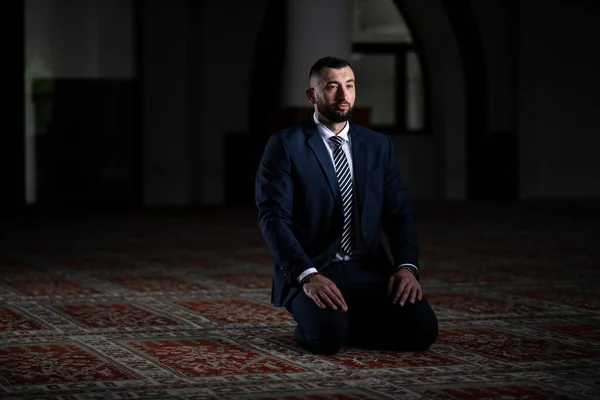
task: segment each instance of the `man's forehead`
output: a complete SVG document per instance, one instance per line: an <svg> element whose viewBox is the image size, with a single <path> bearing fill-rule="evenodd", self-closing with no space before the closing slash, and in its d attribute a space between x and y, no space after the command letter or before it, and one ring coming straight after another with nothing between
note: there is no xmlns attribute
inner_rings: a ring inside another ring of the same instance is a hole
<svg viewBox="0 0 600 400"><path fill-rule="evenodd" d="M354 80L354 73L350 67L345 67L338 69L326 67L322 71L322 75L323 81L327 82L332 81L340 81L345 82L349 80Z"/></svg>

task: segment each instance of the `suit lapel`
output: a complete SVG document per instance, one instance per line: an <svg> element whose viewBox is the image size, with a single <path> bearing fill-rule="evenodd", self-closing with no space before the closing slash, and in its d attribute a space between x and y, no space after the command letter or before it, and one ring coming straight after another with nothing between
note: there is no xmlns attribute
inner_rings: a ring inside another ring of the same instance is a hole
<svg viewBox="0 0 600 400"><path fill-rule="evenodd" d="M349 134L351 142L353 163L354 183L356 197L361 215L363 215L364 202L365 196L367 173L367 147L364 142L363 139L359 133L359 129L354 125L351 124Z"/></svg>
<svg viewBox="0 0 600 400"><path fill-rule="evenodd" d="M335 199L341 207L341 196L334 167L331 158L319 133L314 122L310 122L305 127L305 132L309 137L307 142L314 153L323 171L328 184Z"/></svg>
<svg viewBox="0 0 600 400"><path fill-rule="evenodd" d="M367 174L367 147L356 126L351 123L349 134L351 139L353 167L355 193L361 215L363 214ZM323 171L326 180L336 201L341 207L341 196L334 167L329 154L317 129L312 119L305 125L304 130L305 134L309 137L307 142L314 153Z"/></svg>

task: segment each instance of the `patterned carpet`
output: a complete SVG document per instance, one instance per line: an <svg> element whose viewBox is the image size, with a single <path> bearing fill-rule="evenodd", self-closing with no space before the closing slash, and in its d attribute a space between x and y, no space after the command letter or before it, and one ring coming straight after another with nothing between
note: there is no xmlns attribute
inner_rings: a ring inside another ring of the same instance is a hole
<svg viewBox="0 0 600 400"><path fill-rule="evenodd" d="M560 205L424 205L417 207L422 251L422 286L441 323L439 341L426 353L399 353L346 348L333 357L313 356L302 351L292 340L293 322L286 312L269 305L271 258L257 229L254 211L168 211L37 213L3 223L0 240L0 397L4 399L206 399L600 399L600 242L597 229L600 213L594 209L567 209Z"/></svg>

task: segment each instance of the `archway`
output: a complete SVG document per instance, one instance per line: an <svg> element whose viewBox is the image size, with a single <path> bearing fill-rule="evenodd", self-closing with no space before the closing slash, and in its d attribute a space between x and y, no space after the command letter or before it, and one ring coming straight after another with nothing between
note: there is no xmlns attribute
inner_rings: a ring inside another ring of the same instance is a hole
<svg viewBox="0 0 600 400"><path fill-rule="evenodd" d="M419 46L428 84L430 122L434 137L436 172L436 198L456 200L484 198L486 189L485 148L483 141L487 127L485 68L479 33L467 3L442 0L432 0L425 3L406 0L394 0L411 29ZM251 90L249 102L250 130L255 141L263 142L260 136L269 134L267 121L269 114L277 112L277 102L280 97L280 85L264 85L266 74L276 81L284 65L285 27L285 2L271 1L256 45L251 77ZM259 152L263 146L257 145Z"/></svg>
<svg viewBox="0 0 600 400"><path fill-rule="evenodd" d="M421 46L422 56L428 72L431 100L431 124L435 137L436 157L439 161L438 167L439 197L444 199L459 200L467 198L467 157L466 142L467 96L462 55L450 21L444 7L442 0L433 0L426 3L406 0L394 0L405 16Z"/></svg>
<svg viewBox="0 0 600 400"><path fill-rule="evenodd" d="M490 110L488 80L488 71L485 52L482 35L477 19L469 0L441 0L444 10L451 24L458 45L463 66L465 80L466 152L466 197L470 200L516 200L519 196L518 143L516 132L492 133L489 118Z"/></svg>

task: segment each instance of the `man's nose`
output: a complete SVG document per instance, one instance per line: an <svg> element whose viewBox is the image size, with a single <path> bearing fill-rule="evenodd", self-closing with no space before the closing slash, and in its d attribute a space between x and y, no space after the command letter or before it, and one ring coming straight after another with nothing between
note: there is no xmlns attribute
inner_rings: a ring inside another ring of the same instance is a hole
<svg viewBox="0 0 600 400"><path fill-rule="evenodd" d="M346 100L348 95L348 90L347 92L346 88L340 87L338 90L337 94L337 98L341 100Z"/></svg>

